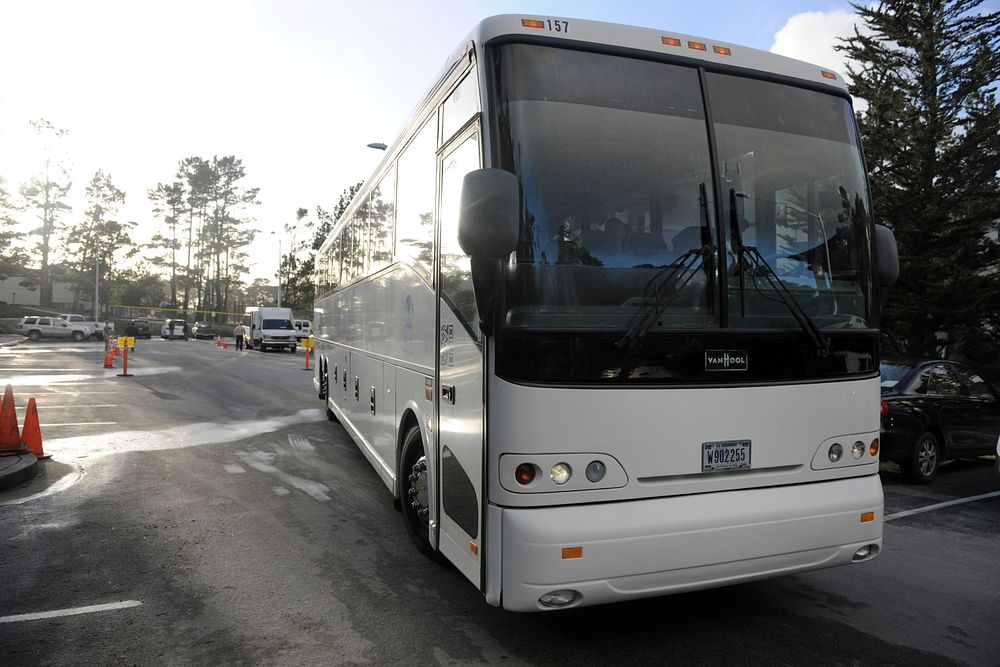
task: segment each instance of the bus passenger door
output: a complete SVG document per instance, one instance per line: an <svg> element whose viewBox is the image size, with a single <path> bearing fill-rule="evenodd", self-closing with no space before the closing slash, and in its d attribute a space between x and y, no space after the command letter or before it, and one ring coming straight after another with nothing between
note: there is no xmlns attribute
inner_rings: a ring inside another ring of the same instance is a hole
<svg viewBox="0 0 1000 667"><path fill-rule="evenodd" d="M472 127L446 146L439 159L441 203L440 277L438 281L439 340L438 349L439 380L436 395L438 422L436 451L439 491L439 549L474 584L481 588L480 550L482 537L483 471L483 356L472 284L469 259L458 244L458 219L460 192L464 175L480 167L479 129Z"/></svg>

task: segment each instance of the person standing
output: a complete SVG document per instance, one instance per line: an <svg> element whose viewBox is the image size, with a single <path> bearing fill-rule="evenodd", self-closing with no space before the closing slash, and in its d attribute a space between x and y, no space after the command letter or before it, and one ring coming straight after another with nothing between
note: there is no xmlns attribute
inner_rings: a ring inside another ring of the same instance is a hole
<svg viewBox="0 0 1000 667"><path fill-rule="evenodd" d="M236 350L239 351L243 350L244 339L245 331L245 327L241 324L237 324L234 330L234 336L235 340Z"/></svg>

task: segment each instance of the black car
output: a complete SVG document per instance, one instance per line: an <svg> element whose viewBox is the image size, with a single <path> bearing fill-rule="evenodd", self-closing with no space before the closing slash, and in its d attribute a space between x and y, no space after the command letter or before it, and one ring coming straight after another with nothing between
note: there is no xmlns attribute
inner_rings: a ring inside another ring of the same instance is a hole
<svg viewBox="0 0 1000 667"><path fill-rule="evenodd" d="M996 455L1000 433L1000 397L994 387L968 367L952 361L885 359L881 365L882 419L881 454L883 459L897 462L905 476L915 483L927 484L936 476L943 461L966 456Z"/></svg>
<svg viewBox="0 0 1000 667"><path fill-rule="evenodd" d="M151 326L149 320L143 319L134 319L131 321L131 325L135 330L135 337L149 339L151 338Z"/></svg>
<svg viewBox="0 0 1000 667"><path fill-rule="evenodd" d="M217 330L210 324L203 322L196 322L191 328L192 335L197 339L215 339L218 335Z"/></svg>

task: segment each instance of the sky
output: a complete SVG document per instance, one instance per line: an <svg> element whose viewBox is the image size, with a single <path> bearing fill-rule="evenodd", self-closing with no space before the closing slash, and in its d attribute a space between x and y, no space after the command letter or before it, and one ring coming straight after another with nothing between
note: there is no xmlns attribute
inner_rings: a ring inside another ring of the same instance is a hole
<svg viewBox="0 0 1000 667"><path fill-rule="evenodd" d="M421 0L0 0L0 173L11 191L38 170L40 158L27 121L42 117L68 132L61 143L73 168L73 210L63 221L76 222L83 218L85 185L100 168L127 194L122 217L138 222L133 238L144 241L166 228L152 216L146 192L161 182L171 183L180 160L189 156L237 155L246 167L245 187L260 187L260 204L251 211L257 236L250 248L250 278L275 278L279 240L286 252L292 240L283 230L300 207L333 209L343 189L368 177L385 154L365 146L375 141L390 144L448 57L481 18L502 13L593 19L663 29L769 50L843 72L841 56L832 49L837 37L850 33L854 20L850 4L835 0L770 0L747 12L747 3L729 0L555 1Z"/></svg>

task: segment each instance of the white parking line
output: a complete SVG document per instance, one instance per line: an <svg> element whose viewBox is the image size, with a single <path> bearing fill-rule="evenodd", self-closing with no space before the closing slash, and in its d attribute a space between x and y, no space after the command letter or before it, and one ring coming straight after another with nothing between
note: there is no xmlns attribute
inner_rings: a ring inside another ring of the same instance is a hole
<svg viewBox="0 0 1000 667"><path fill-rule="evenodd" d="M38 410L47 409L74 409L97 408L119 407L118 404L89 404L67 405L53 405L37 404L36 406ZM16 406L17 409L23 409L27 406Z"/></svg>
<svg viewBox="0 0 1000 667"><path fill-rule="evenodd" d="M99 421L97 422L85 422L63 423L45 423L44 427L56 427L79 426L106 425L114 425L119 422L113 421Z"/></svg>
<svg viewBox="0 0 1000 667"><path fill-rule="evenodd" d="M58 388L46 387L42 389L50 394L62 394L79 396L80 395L113 395L129 393L123 390L107 391L63 391Z"/></svg>
<svg viewBox="0 0 1000 667"><path fill-rule="evenodd" d="M0 371L17 372L25 372L29 373L34 372L61 373L76 373L80 371L75 369L59 368L30 368L18 367L6 368L0 367Z"/></svg>
<svg viewBox="0 0 1000 667"><path fill-rule="evenodd" d="M898 512L884 517L884 521L890 521L909 516L939 509L951 506L987 499L1000 496L1000 491L989 493L935 504L920 508Z"/></svg>
<svg viewBox="0 0 1000 667"><path fill-rule="evenodd" d="M136 607L144 604L140 601L130 600L120 602L95 605L43 612L4 616L0 617L0 624L27 621L39 620L84 614L118 610Z"/></svg>

